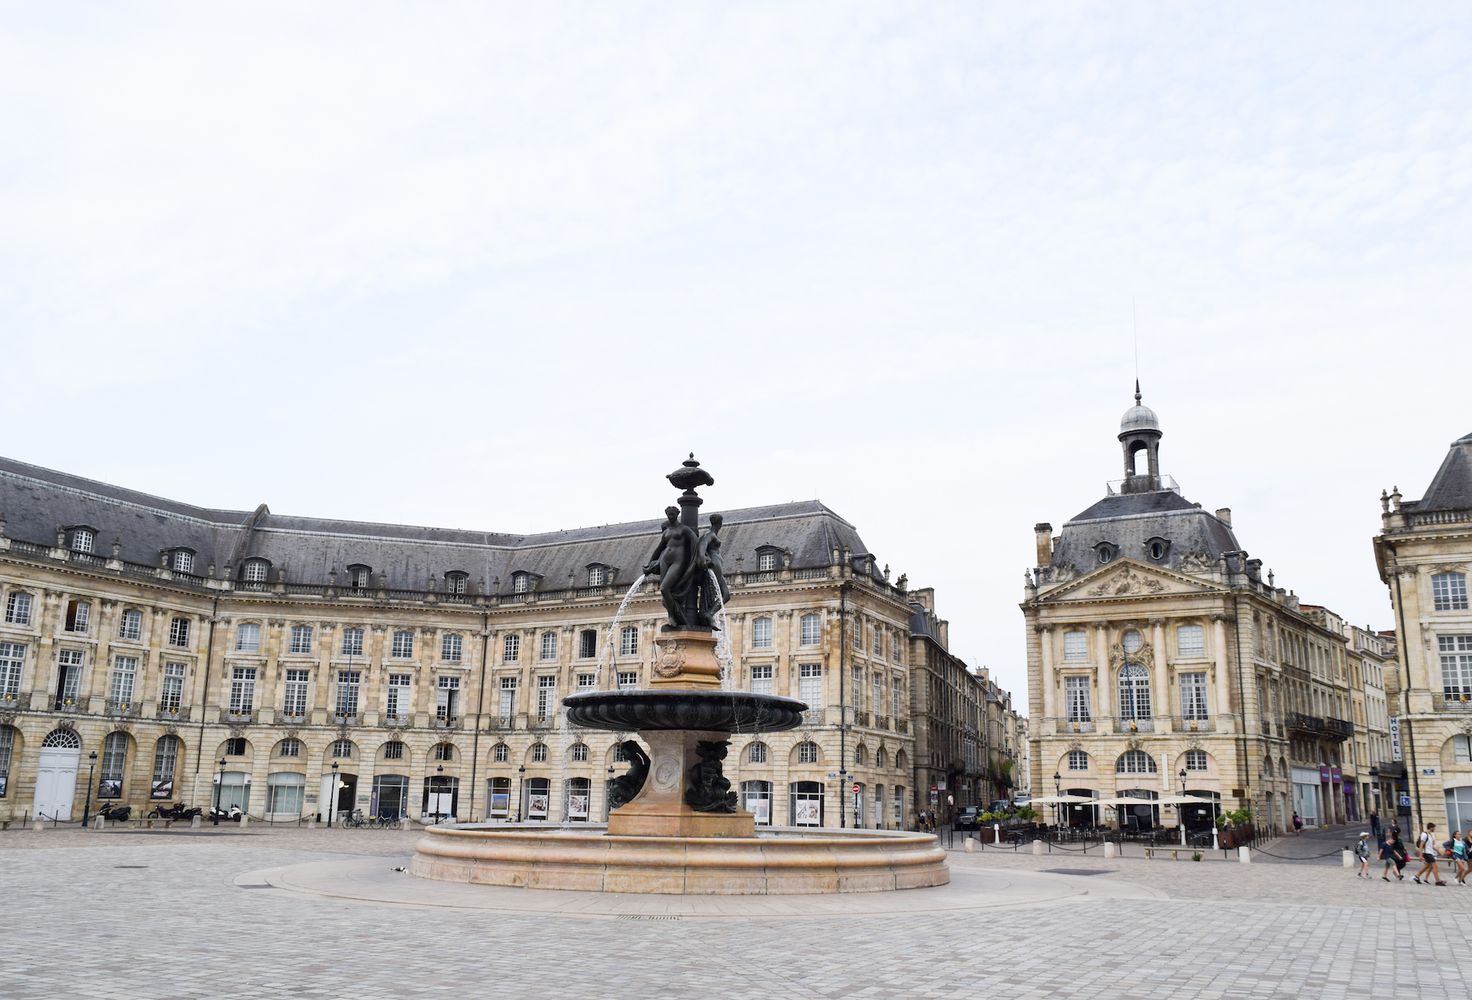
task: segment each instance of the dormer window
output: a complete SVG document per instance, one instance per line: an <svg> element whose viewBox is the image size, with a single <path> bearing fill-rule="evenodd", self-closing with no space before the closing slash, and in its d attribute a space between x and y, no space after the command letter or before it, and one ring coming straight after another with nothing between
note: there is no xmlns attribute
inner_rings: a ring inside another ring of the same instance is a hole
<svg viewBox="0 0 1472 1000"><path fill-rule="evenodd" d="M261 558L252 558L245 561L242 567L242 580L248 583L262 583L266 582L269 574L270 562Z"/></svg>
<svg viewBox="0 0 1472 1000"><path fill-rule="evenodd" d="M587 567L588 581L588 587L598 587L607 585L610 581L611 575L609 568L601 564L592 564Z"/></svg>
<svg viewBox="0 0 1472 1000"><path fill-rule="evenodd" d="M1169 556L1171 544L1169 540L1156 536L1146 541L1145 546L1146 554L1151 561L1158 563L1164 563Z"/></svg>
<svg viewBox="0 0 1472 1000"><path fill-rule="evenodd" d="M75 527L70 530L69 547L74 551L81 553L90 553L94 552L95 533L93 529L85 527Z"/></svg>
<svg viewBox="0 0 1472 1000"><path fill-rule="evenodd" d="M1108 542L1099 542L1094 547L1096 552L1098 564L1103 565L1109 563L1116 557L1118 550L1116 546Z"/></svg>
<svg viewBox="0 0 1472 1000"><path fill-rule="evenodd" d="M174 571L185 573L192 573L194 565L194 552L188 549L175 549L172 554L171 564Z"/></svg>
<svg viewBox="0 0 1472 1000"><path fill-rule="evenodd" d="M776 571L781 566L782 554L781 550L772 546L762 546L757 549L757 571L762 572Z"/></svg>
<svg viewBox="0 0 1472 1000"><path fill-rule="evenodd" d="M368 566L360 564L354 564L347 567L349 585L352 590L359 591L371 589L371 570Z"/></svg>
<svg viewBox="0 0 1472 1000"><path fill-rule="evenodd" d="M462 571L452 571L445 574L446 592L452 594L466 594L468 589L468 574Z"/></svg>
<svg viewBox="0 0 1472 1000"><path fill-rule="evenodd" d="M514 593L519 594L527 593L530 589L530 574L525 572L515 572L512 578L512 588Z"/></svg>

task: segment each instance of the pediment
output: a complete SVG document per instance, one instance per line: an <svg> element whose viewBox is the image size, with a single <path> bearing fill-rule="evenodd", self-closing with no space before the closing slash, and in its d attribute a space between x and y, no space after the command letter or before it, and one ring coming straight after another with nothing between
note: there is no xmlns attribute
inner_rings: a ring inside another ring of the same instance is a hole
<svg viewBox="0 0 1472 1000"><path fill-rule="evenodd" d="M1099 568L1072 581L1055 587L1039 595L1039 603L1067 601L1090 601L1161 596L1173 594L1194 594L1220 592L1222 588L1165 568L1147 565L1133 560L1123 559Z"/></svg>

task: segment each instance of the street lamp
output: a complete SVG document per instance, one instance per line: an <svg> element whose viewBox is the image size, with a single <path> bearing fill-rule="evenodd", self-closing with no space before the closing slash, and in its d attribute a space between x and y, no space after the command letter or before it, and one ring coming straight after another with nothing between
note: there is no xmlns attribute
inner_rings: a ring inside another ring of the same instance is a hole
<svg viewBox="0 0 1472 1000"><path fill-rule="evenodd" d="M90 803L92 790L93 774L98 755L95 750L89 753L89 773L84 808L83 827L86 828L90 820Z"/></svg>
<svg viewBox="0 0 1472 1000"><path fill-rule="evenodd" d="M521 822L523 813L523 800L524 778L526 768L524 764L518 767L518 805L515 822Z"/></svg>
<svg viewBox="0 0 1472 1000"><path fill-rule="evenodd" d="M437 795L442 795L444 786L443 781L444 768L443 764L438 764L436 770L435 791ZM436 798L436 822L441 822L444 816L442 799Z"/></svg>
<svg viewBox="0 0 1472 1000"><path fill-rule="evenodd" d="M842 797L848 786L846 766L843 762L840 762L838 804L838 809L840 820L840 828L846 827L847 812L842 803Z"/></svg>
<svg viewBox="0 0 1472 1000"><path fill-rule="evenodd" d="M1185 823L1186 818L1184 801L1177 804L1178 816L1178 821L1180 828L1180 846L1185 848L1186 844ZM1186 788L1187 772L1183 767L1178 773L1181 789L1181 797L1184 798Z"/></svg>
<svg viewBox="0 0 1472 1000"><path fill-rule="evenodd" d="M1054 777L1055 783L1055 796L1061 799L1061 774L1055 771ZM1055 826L1061 825L1060 821L1061 803L1055 801Z"/></svg>
<svg viewBox="0 0 1472 1000"><path fill-rule="evenodd" d="M333 815L336 810L337 799L338 795L338 779L339 763L335 760L331 766L332 776L331 793L329 797L327 823L328 827L331 828L333 819Z"/></svg>
<svg viewBox="0 0 1472 1000"><path fill-rule="evenodd" d="M219 825L219 815L223 783L223 771L226 764L226 759L222 757L218 762L219 768L216 778L215 800L214 807L212 811L212 823L215 827Z"/></svg>
<svg viewBox="0 0 1472 1000"><path fill-rule="evenodd" d="M605 788L605 819L611 818L611 786L614 778L615 768L610 764L607 769L608 778Z"/></svg>

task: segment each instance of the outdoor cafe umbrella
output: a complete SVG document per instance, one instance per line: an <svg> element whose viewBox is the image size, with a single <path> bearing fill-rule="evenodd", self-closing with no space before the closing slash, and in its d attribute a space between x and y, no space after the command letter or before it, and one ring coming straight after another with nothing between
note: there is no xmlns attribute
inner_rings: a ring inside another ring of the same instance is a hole
<svg viewBox="0 0 1472 1000"><path fill-rule="evenodd" d="M1065 794L1050 796L1035 796L1030 801L1029 805L1077 804L1097 804L1098 800L1089 797Z"/></svg>

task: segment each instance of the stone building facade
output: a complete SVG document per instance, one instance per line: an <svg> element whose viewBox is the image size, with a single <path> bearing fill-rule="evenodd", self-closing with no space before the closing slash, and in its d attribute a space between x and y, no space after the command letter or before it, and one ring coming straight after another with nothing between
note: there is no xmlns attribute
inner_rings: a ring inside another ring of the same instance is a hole
<svg viewBox="0 0 1472 1000"><path fill-rule="evenodd" d="M1353 735L1343 624L1302 605L1237 544L1228 508L1210 512L1187 500L1159 466L1160 424L1136 392L1136 403L1124 414L1119 436L1126 477L1110 486L1105 497L1063 525L1057 537L1047 522L1036 525L1036 567L1029 573L1022 608L1028 629L1032 796L1072 794L1116 805L1072 805L1049 811L1061 821L1146 827L1179 824L1207 827L1214 809L1250 808L1260 828L1284 830L1295 810L1312 825L1359 815L1356 775L1345 776L1345 744ZM1170 798L1188 798L1186 803L1158 804Z"/></svg>
<svg viewBox="0 0 1472 1000"><path fill-rule="evenodd" d="M624 770L614 750L616 735L566 727L559 698L570 692L644 685L663 608L654 583L637 581L659 531L655 521L528 535L385 525L201 508L19 463L0 462L0 820L80 817L88 800L130 804L140 812L166 802L239 804L252 817L285 823L353 810L411 818L603 820L608 779ZM811 707L796 731L734 740L725 773L763 823L898 828L913 823L914 775L910 669L912 594L889 581L850 524L818 502L724 511L724 559L732 593L726 612L734 685L802 699Z"/></svg>
<svg viewBox="0 0 1472 1000"><path fill-rule="evenodd" d="M1404 775L1404 813L1416 827L1430 820L1444 830L1472 826L1472 612L1468 598L1468 577L1472 572L1472 437L1471 433L1454 442L1421 499L1404 501L1398 487L1381 497L1382 527L1373 544L1381 578L1388 586L1396 620L1398 665L1386 692L1398 732L1394 768Z"/></svg>

